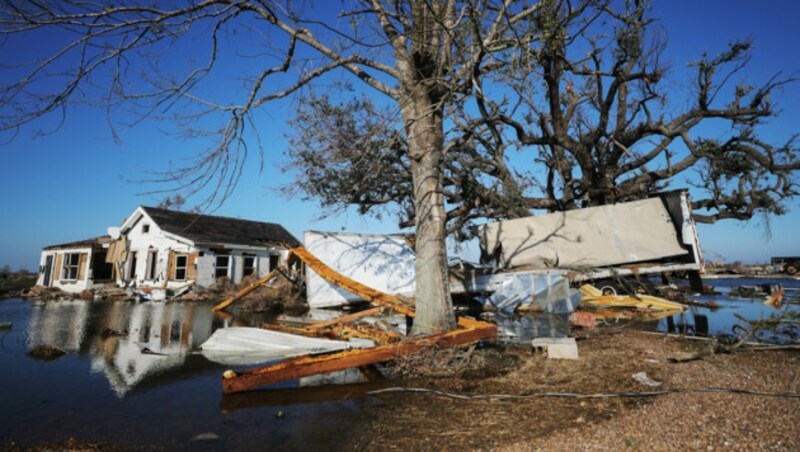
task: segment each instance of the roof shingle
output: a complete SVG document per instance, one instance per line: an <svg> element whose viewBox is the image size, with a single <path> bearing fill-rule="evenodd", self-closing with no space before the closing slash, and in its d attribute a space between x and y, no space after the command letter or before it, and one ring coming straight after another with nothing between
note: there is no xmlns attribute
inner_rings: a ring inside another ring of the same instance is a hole
<svg viewBox="0 0 800 452"><path fill-rule="evenodd" d="M231 244L255 246L276 245L281 245L292 247L300 245L299 241L282 226L278 224L185 212L175 211L152 207L142 206L144 210L162 230L188 239L197 244Z"/></svg>

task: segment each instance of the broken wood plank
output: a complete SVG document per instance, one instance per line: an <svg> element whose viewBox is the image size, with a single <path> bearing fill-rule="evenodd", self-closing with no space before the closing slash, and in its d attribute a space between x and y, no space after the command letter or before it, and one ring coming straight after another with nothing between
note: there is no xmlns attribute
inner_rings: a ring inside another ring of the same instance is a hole
<svg viewBox="0 0 800 452"><path fill-rule="evenodd" d="M238 372L228 370L223 375L222 384L224 393L228 394L246 391L283 381L296 379L307 376L338 371L386 361L417 351L425 347L434 346L447 347L467 344L495 337L498 330L494 324L468 319L463 323L474 326L434 335L421 337L398 343L367 349L360 349L315 356L305 356L289 359L266 367Z"/></svg>
<svg viewBox="0 0 800 452"><path fill-rule="evenodd" d="M212 308L212 312L220 311L223 310L236 301L250 293L260 286L270 281L276 274L276 270L273 270L263 277L243 288L230 297L224 300Z"/></svg>
<svg viewBox="0 0 800 452"><path fill-rule="evenodd" d="M331 332L333 333L338 337L346 340L353 337L371 340L379 344L385 344L397 342L403 338L399 335L390 333L364 325L343 325L341 324L331 327Z"/></svg>
<svg viewBox="0 0 800 452"><path fill-rule="evenodd" d="M354 313L342 316L326 321L320 322L307 326L306 329L310 331L318 331L326 329L330 327L353 321L365 317L378 314L384 309L380 307L375 307Z"/></svg>

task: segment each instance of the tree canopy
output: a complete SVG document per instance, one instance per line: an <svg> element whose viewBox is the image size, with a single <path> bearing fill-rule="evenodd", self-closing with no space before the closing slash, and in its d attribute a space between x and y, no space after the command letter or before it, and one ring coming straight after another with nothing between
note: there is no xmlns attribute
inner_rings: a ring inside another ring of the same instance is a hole
<svg viewBox="0 0 800 452"><path fill-rule="evenodd" d="M470 91L448 106L443 185L451 231L468 238L470 221L479 218L509 218L528 215L535 209L555 211L640 199L665 189L692 187L695 221L711 223L721 219L747 220L758 214L785 214L786 201L797 195L798 150L795 136L776 138L761 136L758 128L778 113L774 99L784 85L797 81L793 75L773 74L757 86L736 78L748 63L753 44L749 41L735 41L715 55L702 54L690 64L696 75L685 83L691 93L688 100L665 83L670 68L663 62L666 45L645 2L570 2L545 0L526 23L537 36L510 52L492 54L483 64L488 69L472 76ZM290 153L300 171L296 187L330 207L357 204L363 212L380 212L387 204L399 209L401 226L413 223L408 170L403 131L389 110L381 110L366 98L336 103L326 96L310 96L297 115Z"/></svg>

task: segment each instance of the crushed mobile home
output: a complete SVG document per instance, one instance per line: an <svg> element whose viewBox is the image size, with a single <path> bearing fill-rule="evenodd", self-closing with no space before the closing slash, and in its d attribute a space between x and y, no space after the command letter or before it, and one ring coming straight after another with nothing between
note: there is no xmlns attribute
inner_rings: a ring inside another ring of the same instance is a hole
<svg viewBox="0 0 800 452"><path fill-rule="evenodd" d="M248 275L263 276L286 262L289 248L300 243L284 228L278 224L183 212L140 206L118 227L109 228L109 235L88 240L46 247L42 252L38 285L48 287L56 287L64 291L76 293L104 283L114 282L122 286L142 288L177 289L195 285L205 287L214 284L219 277L227 277L236 284Z"/></svg>
<svg viewBox="0 0 800 452"><path fill-rule="evenodd" d="M511 306L510 298L546 300L539 306L545 310L571 311L573 303L566 302L572 293L564 287L567 279L574 282L618 275L655 273L676 271L689 272L702 272L703 264L696 229L691 217L690 200L687 191L672 191L643 200L490 223L479 228L481 255L493 257L494 268L471 268L451 269L450 282L452 293L495 293L491 304L499 308ZM413 249L401 235L367 235L314 231L305 233L306 245L319 259L338 272L380 290L395 294L410 295L414 293L415 269ZM306 275L308 305L313 308L338 306L357 301L358 297L326 281L310 270ZM530 293L520 295L523 286L528 288Z"/></svg>
<svg viewBox="0 0 800 452"><path fill-rule="evenodd" d="M495 262L499 268L522 272L528 269L555 268L582 270L574 276L576 280L608 277L614 275L654 273L674 271L701 272L704 268L696 229L691 216L691 205L688 192L683 189L656 195L648 199L490 223L478 229L482 254Z"/></svg>

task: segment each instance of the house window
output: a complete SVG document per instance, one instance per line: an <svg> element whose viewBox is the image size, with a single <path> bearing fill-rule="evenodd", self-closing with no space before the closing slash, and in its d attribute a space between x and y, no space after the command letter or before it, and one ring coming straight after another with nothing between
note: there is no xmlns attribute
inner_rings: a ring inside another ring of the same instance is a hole
<svg viewBox="0 0 800 452"><path fill-rule="evenodd" d="M230 261L230 256L224 255L216 256L215 263L215 278L218 278L228 276L228 273Z"/></svg>
<svg viewBox="0 0 800 452"><path fill-rule="evenodd" d="M274 270L278 267L280 256L278 255L270 255L269 258L269 269L270 271Z"/></svg>
<svg viewBox="0 0 800 452"><path fill-rule="evenodd" d="M176 255L175 260L175 280L186 280L187 273L187 269L188 255Z"/></svg>
<svg viewBox="0 0 800 452"><path fill-rule="evenodd" d="M80 257L80 253L70 253L64 255L63 274L63 280L78 280Z"/></svg>
<svg viewBox="0 0 800 452"><path fill-rule="evenodd" d="M255 256L251 256L245 255L243 258L243 277L251 275L255 273Z"/></svg>
<svg viewBox="0 0 800 452"><path fill-rule="evenodd" d="M146 234L150 232L150 225L148 224L143 224L142 227L142 233L145 234Z"/></svg>
<svg viewBox="0 0 800 452"><path fill-rule="evenodd" d="M152 280L156 280L157 260L158 254L157 250L152 250L148 252L148 257L146 275L146 279Z"/></svg>

